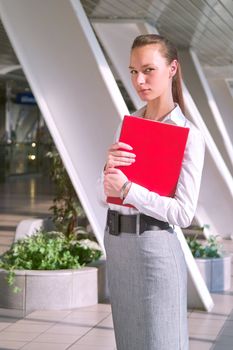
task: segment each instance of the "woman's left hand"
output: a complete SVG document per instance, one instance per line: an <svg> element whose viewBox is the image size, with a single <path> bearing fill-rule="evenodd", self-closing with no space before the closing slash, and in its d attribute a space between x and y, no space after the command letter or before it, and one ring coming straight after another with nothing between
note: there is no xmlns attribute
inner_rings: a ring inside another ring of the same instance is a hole
<svg viewBox="0 0 233 350"><path fill-rule="evenodd" d="M119 169L111 167L104 171L104 183L103 181L104 187L104 191L106 196L113 197L120 197L120 191L123 185L128 179L124 173Z"/></svg>

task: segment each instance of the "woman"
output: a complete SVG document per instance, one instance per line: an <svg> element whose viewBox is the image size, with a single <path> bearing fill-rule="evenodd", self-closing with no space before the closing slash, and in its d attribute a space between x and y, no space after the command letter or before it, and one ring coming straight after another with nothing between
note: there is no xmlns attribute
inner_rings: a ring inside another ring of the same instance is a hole
<svg viewBox="0 0 233 350"><path fill-rule="evenodd" d="M109 148L101 186L102 192L102 200L109 208L104 240L106 251L110 295L117 349L122 350L188 350L187 305L187 271L183 253L175 231L173 225L186 227L190 225L196 209L204 158L204 141L200 132L184 115L184 107L181 84L181 72L176 49L166 38L158 35L151 34L138 36L132 45L129 68L133 85L141 99L146 102L145 106L135 113L136 116L190 128L180 175L174 198L161 196L135 183L131 182L117 166L129 166L137 160L131 146L118 141L121 125L117 131L114 144ZM132 204L134 208L126 207L112 204L106 204L106 196L123 198L123 204ZM138 216L147 222L146 229L140 233L132 232L133 222L140 222ZM115 223L115 233L113 225L116 213L119 214ZM116 226L120 222L121 227Z"/></svg>

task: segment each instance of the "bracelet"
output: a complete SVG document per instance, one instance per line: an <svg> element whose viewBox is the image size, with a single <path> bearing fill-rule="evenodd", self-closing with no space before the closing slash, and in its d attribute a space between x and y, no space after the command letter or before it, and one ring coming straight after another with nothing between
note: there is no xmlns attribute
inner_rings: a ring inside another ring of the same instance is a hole
<svg viewBox="0 0 233 350"><path fill-rule="evenodd" d="M120 191L120 197L123 201L124 197L124 194L125 188L128 187L126 186L132 182L127 180L123 185Z"/></svg>

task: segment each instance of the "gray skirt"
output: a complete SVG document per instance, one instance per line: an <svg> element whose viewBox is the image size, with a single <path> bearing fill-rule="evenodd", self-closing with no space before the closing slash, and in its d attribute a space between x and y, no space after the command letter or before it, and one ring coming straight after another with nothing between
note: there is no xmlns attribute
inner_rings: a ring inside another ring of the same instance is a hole
<svg viewBox="0 0 233 350"><path fill-rule="evenodd" d="M110 297L117 350L188 350L189 346L187 320L187 267L177 234L172 229L166 230L146 231L141 235L122 233L118 236L109 235L106 225L104 240L107 257L107 268Z"/></svg>

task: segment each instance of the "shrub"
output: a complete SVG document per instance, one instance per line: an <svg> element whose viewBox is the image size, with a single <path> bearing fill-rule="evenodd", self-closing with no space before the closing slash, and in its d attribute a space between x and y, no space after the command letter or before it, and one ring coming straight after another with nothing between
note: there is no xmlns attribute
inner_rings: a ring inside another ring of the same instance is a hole
<svg viewBox="0 0 233 350"><path fill-rule="evenodd" d="M29 270L46 270L69 269L74 269L79 268L93 261L97 260L101 257L102 253L101 249L97 243L88 239L78 240L76 236L70 236L68 237L59 232L54 232L38 231L36 234L17 241L18 242L13 243L10 249L1 256L0 261L0 268L2 268L9 271L7 278L9 284L14 285L14 270L20 270L24 269ZM17 287L13 290L18 291Z"/></svg>
<svg viewBox="0 0 233 350"><path fill-rule="evenodd" d="M192 253L195 258L219 258L223 256L223 253L222 253L220 244L217 242L217 238L214 236L210 236L205 244L201 243L197 238L197 236L193 236L195 237L187 237L186 240Z"/></svg>

